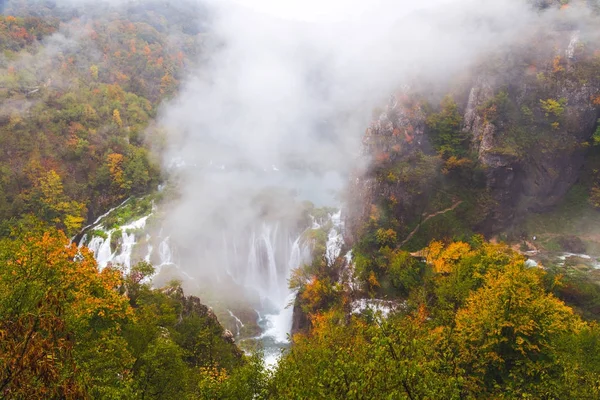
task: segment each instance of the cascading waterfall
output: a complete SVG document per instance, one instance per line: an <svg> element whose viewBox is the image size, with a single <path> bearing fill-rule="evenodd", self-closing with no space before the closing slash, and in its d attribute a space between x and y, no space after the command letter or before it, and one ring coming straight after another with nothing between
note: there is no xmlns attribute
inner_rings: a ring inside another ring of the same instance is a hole
<svg viewBox="0 0 600 400"><path fill-rule="evenodd" d="M240 334L241 328L245 327L244 326L243 322L236 316L235 316L231 310L227 310L230 316L235 319L236 325L236 335L239 336Z"/></svg>
<svg viewBox="0 0 600 400"><path fill-rule="evenodd" d="M331 221L333 226L329 232L328 236L328 240L326 246L326 257L329 266L332 266L337 258L339 257L342 247L344 243L343 234L343 223L341 219L341 210L336 213L330 216Z"/></svg>
<svg viewBox="0 0 600 400"><path fill-rule="evenodd" d="M170 237L168 236L160 242L158 251L159 255L160 266L170 265L174 264L172 251L170 245Z"/></svg>
<svg viewBox="0 0 600 400"><path fill-rule="evenodd" d="M105 237L99 236L93 237L88 244L88 247L94 254L100 269L105 268L109 263L122 265L127 272L131 267L132 263L132 253L136 243L136 232L145 229L146 222L150 215L147 215L126 225L122 226L118 229L105 230L101 225L96 226L96 230L102 231ZM120 247L113 251L111 247L112 236L121 230ZM85 234L80 243L80 246L88 238Z"/></svg>
<svg viewBox="0 0 600 400"><path fill-rule="evenodd" d="M151 239L151 237L148 233L146 236L146 240L148 243L147 249L147 253L144 259L144 261L150 263L153 252L153 246L150 241Z"/></svg>
<svg viewBox="0 0 600 400"><path fill-rule="evenodd" d="M311 241L306 239L305 230L321 229L325 226L331 226L326 245L327 264L332 265L339 256L343 245L343 225L340 211L329 215L328 220L312 218L311 225L303 229L298 227L296 222L272 220L259 222L249 227L222 230L207 238L200 238L194 245L205 255L196 258L193 265L179 254L181 249L177 246L177 238L161 230L153 237L149 230L144 232L148 215L115 229L104 229L101 218L93 228L103 234L90 238L88 246L94 253L100 268L104 268L110 263L118 263L128 270L134 262L143 260L153 263L158 273L165 265L177 268L181 274L192 280L202 277L194 268L208 260L213 265L220 265L218 269L211 270L218 282L226 278L240 286L259 295L261 303L258 307L259 325L264 329L260 337L265 344L266 361L270 364L275 362L282 344L287 343L292 323L293 304L296 294L287 287L292 270L311 261ZM237 335L244 325L231 311L227 310L235 320ZM143 243L143 252L133 251L138 243ZM111 241L119 243L117 249L111 249ZM118 242L113 237L121 232ZM80 242L88 241L85 236Z"/></svg>

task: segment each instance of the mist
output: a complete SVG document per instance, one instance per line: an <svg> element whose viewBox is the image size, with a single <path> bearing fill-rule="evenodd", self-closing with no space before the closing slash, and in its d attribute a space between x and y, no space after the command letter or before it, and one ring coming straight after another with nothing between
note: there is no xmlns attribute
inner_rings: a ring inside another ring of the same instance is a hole
<svg viewBox="0 0 600 400"><path fill-rule="evenodd" d="M445 93L457 76L468 76L476 65L533 37L535 32L564 22L584 24L586 11L574 4L565 12L552 8L542 11L527 0L504 0L488 2L473 0L429 0L425 1L361 0L234 0L222 1L114 0L107 1L69 0L55 3L59 7L76 7L83 20L87 13L111 12L148 6L181 10L198 23L197 32L205 36L204 51L182 82L178 95L161 107L157 123L167 131L166 151L160 153L170 181L176 185L177 197L163 206L163 228L177 254L177 264L186 277L222 282L233 280L243 286L249 278L247 251L253 236L269 231L280 245L274 252L289 253L291 242L307 228L302 202L307 200L318 206L343 207L342 192L352 174L370 162L362 153L362 134L391 96L400 92ZM283 253L277 261L283 271L278 284L285 286L288 269ZM59 32L47 42L64 39ZM260 287L260 276L253 284Z"/></svg>
<svg viewBox="0 0 600 400"><path fill-rule="evenodd" d="M341 192L352 173L370 162L361 155L361 138L373 117L373 110L386 104L391 95L404 91L447 86L447 82L492 54L508 50L516 43L527 39L535 30L559 17L555 11L541 12L526 1L506 0L496 2L431 0L423 2L381 0L375 1L237 1L209 1L206 5L211 14L210 41L204 63L186 79L178 96L162 109L160 120L169 133L169 145L163 161L177 179L180 198L167 206L166 228L180 251L180 266L189 276L232 275L223 254L224 238L249 236L255 229L274 220L298 221L300 217L299 202L307 200L319 206L342 207ZM284 231L302 230L288 222Z"/></svg>

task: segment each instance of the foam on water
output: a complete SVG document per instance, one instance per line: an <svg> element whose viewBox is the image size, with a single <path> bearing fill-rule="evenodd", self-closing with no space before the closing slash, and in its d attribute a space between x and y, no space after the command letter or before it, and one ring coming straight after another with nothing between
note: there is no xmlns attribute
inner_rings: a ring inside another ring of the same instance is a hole
<svg viewBox="0 0 600 400"><path fill-rule="evenodd" d="M96 227L96 230L102 231L106 237L96 236L90 240L88 247L94 254L98 264L99 269L103 269L110 263L119 264L123 266L126 272L130 270L132 262L132 253L136 243L136 231L142 230L146 227L146 222L150 215L147 215L136 220L117 229L106 230L100 225ZM111 248L111 241L113 237L119 230L121 233L119 249L113 252Z"/></svg>

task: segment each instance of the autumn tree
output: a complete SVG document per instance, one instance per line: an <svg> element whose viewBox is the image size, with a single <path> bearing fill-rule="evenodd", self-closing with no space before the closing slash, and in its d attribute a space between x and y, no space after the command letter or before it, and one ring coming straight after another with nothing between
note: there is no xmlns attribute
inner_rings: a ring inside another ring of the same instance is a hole
<svg viewBox="0 0 600 400"><path fill-rule="evenodd" d="M298 335L294 337L294 346L281 360L271 383L271 398L286 398L309 399L317 398L338 399L378 399L382 398L405 399L430 398L458 398L460 394L460 379L452 375L445 364L444 339L440 332L430 332L424 323L424 319L417 313L406 318L385 320L376 315L370 320L355 316L348 319L338 311L333 310L313 317L313 331L308 335Z"/></svg>
<svg viewBox="0 0 600 400"><path fill-rule="evenodd" d="M109 269L99 272L92 254L85 249L79 249L60 232L44 232L34 227L33 231L0 241L0 334L3 339L0 343L0 358L2 365L0 371L1 391L3 398L85 398L84 393L92 392L107 394L127 385L127 371L130 367L126 344L119 336L119 326L132 317L127 301L114 290L120 283L120 273Z"/></svg>
<svg viewBox="0 0 600 400"><path fill-rule="evenodd" d="M503 385L504 391L519 396L531 391L539 396L547 389L548 379L556 380L560 371L557 364L557 349L561 340L564 336L578 333L584 326L581 320L573 314L573 310L552 295L545 292L541 279L542 271L535 269L530 269L522 263L508 265L504 270L491 272L486 275L484 286L471 294L467 300L465 307L456 314L455 338L460 350L462 363L473 375L473 379L478 380L487 388L493 388L498 385Z"/></svg>
<svg viewBox="0 0 600 400"><path fill-rule="evenodd" d="M34 185L31 191L22 197L30 203L33 213L44 221L55 225L65 230L66 234L75 234L81 227L85 219L84 216L87 211L85 205L69 198L65 193L62 178L55 170L50 170L44 173L42 171L38 177L32 177L34 180Z"/></svg>

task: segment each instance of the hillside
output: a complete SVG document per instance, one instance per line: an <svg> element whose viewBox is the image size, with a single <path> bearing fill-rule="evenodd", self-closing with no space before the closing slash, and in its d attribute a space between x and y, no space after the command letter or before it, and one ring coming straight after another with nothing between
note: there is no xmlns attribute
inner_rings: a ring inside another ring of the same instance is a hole
<svg viewBox="0 0 600 400"><path fill-rule="evenodd" d="M130 196L146 193L155 188L162 178L156 151L160 150L164 139L160 130L150 128L162 101L175 93L180 75L189 59L199 52L202 40L197 31L189 32L179 25L182 15L176 11L167 19L152 8L130 8L126 18L116 12L104 13L102 7L86 11L91 18L79 18L74 10L68 17L61 8L46 8L12 1L6 11L18 10L17 16L0 16L0 49L3 53L0 74L0 97L3 104L0 121L0 219L7 222L0 228L4 231L24 217L30 215L62 228L71 236L88 222Z"/></svg>
<svg viewBox="0 0 600 400"><path fill-rule="evenodd" d="M350 6L324 25L273 6L253 10L250 3L213 4L192 0L84 1L11 0L0 4L0 398L16 399L600 399L600 4L596 1L502 0L471 14L474 2L460 1L449 9L436 1L388 6L390 17L367 7L354 17ZM355 27L371 17L377 22L357 40ZM396 11L392 26L408 37L393 37L383 28ZM507 28L505 19L514 9L527 15ZM440 32L462 41L448 50ZM348 43L330 41L339 26ZM431 23L415 33L410 19ZM343 193L333 193L339 179L345 181ZM475 36L498 39L481 45ZM447 65L428 65L443 56Z"/></svg>

